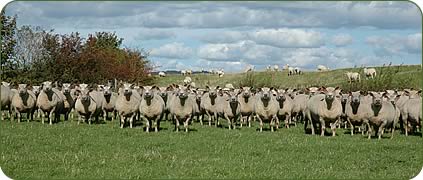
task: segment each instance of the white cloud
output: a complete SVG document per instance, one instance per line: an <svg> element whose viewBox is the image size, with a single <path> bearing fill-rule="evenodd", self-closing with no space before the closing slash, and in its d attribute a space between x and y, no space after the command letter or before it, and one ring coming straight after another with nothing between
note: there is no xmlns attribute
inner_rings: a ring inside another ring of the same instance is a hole
<svg viewBox="0 0 423 180"><path fill-rule="evenodd" d="M173 42L175 43L166 44L160 47L152 49L150 53L151 56L155 57L159 57L173 59L182 59L189 58L193 55L193 51L191 48L187 47L185 47L183 43Z"/></svg>
<svg viewBox="0 0 423 180"><path fill-rule="evenodd" d="M347 34L338 34L333 36L331 41L334 45L339 47L348 45L352 43L353 39L351 35Z"/></svg>
<svg viewBox="0 0 423 180"><path fill-rule="evenodd" d="M159 29L155 28L151 29L144 28L142 29L137 30L138 32L134 37L135 40L154 40L169 39L177 37L175 36L177 35L173 32L168 30Z"/></svg>
<svg viewBox="0 0 423 180"><path fill-rule="evenodd" d="M373 27L383 29L419 29L421 25L421 15L419 10L412 2L401 2L248 2L202 2L190 3L179 2L175 3L171 2L13 2L6 7L6 14L18 14L18 24L24 24L47 25L52 27L63 26L90 28L148 27L150 28L171 27L200 28L254 27L265 28L272 28L289 27L293 28L308 27L338 28L343 27L351 28L362 27Z"/></svg>
<svg viewBox="0 0 423 180"><path fill-rule="evenodd" d="M422 53L422 35L421 33L417 33L415 34L410 34L406 36L395 35L387 36L371 36L366 38L366 42L374 48L374 51L376 55L380 56L384 56L401 55L407 53L417 54Z"/></svg>
<svg viewBox="0 0 423 180"><path fill-rule="evenodd" d="M199 38L204 42L211 43L234 43L242 40L246 40L248 38L246 32L236 31L224 31L222 32L216 32L207 34Z"/></svg>
<svg viewBox="0 0 423 180"><path fill-rule="evenodd" d="M282 28L280 29L268 29L260 30L250 34L251 39L255 41L256 43L261 44L273 46L283 48L287 47L291 48L294 47L298 48L309 47L318 47L324 44L321 32L311 30L293 29Z"/></svg>

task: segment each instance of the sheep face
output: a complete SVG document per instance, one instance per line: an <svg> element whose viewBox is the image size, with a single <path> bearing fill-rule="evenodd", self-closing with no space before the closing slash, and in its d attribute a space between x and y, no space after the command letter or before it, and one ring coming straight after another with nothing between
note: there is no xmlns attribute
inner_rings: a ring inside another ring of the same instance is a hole
<svg viewBox="0 0 423 180"><path fill-rule="evenodd" d="M126 96L130 96L132 93L133 84L128 83L124 83L123 94Z"/></svg>
<svg viewBox="0 0 423 180"><path fill-rule="evenodd" d="M109 86L105 86L102 88L104 88L103 92L104 96L110 96L112 94L111 87Z"/></svg>
<svg viewBox="0 0 423 180"><path fill-rule="evenodd" d="M48 81L42 83L43 87L43 91L47 93L47 92L51 92L52 90L52 82Z"/></svg>
<svg viewBox="0 0 423 180"><path fill-rule="evenodd" d="M144 87L143 88L143 95L144 99L149 100L153 99L155 94L158 89L156 86L146 86Z"/></svg>
<svg viewBox="0 0 423 180"><path fill-rule="evenodd" d="M26 94L27 92L27 85L25 84L19 84L18 87L18 91L21 96Z"/></svg>
<svg viewBox="0 0 423 180"><path fill-rule="evenodd" d="M209 97L212 98L216 98L217 97L217 93L219 92L217 92L219 88L219 86L214 87L210 87L206 86L206 89L209 93Z"/></svg>
<svg viewBox="0 0 423 180"><path fill-rule="evenodd" d="M341 97L341 103L344 103L345 104L350 96L350 94L342 94Z"/></svg>
<svg viewBox="0 0 423 180"><path fill-rule="evenodd" d="M179 87L178 92L177 90L176 96L177 96L181 99L186 99L188 98L189 90L190 92L189 87Z"/></svg>
<svg viewBox="0 0 423 180"><path fill-rule="evenodd" d="M40 93L40 86L33 86L33 89L32 90L37 97Z"/></svg>
<svg viewBox="0 0 423 180"><path fill-rule="evenodd" d="M396 105L396 101L400 98L400 96L396 91L392 90L386 90L384 94L384 98L385 97L387 101L391 102L393 106L394 105L395 106Z"/></svg>
<svg viewBox="0 0 423 180"><path fill-rule="evenodd" d="M334 88L332 87L324 88L326 87L321 87L319 90L323 93L325 94L325 100L327 104L332 104L332 103L337 96L339 96L340 89L339 88L339 87Z"/></svg>
<svg viewBox="0 0 423 180"><path fill-rule="evenodd" d="M64 94L66 95L70 95L70 84L68 83L64 83L62 89Z"/></svg>
<svg viewBox="0 0 423 180"><path fill-rule="evenodd" d="M232 90L234 91L225 92L225 95L226 93L228 97L228 101L231 103L237 103L238 101L238 96L240 93L240 91L238 90Z"/></svg>
<svg viewBox="0 0 423 180"><path fill-rule="evenodd" d="M278 101L284 102L286 100L286 96L284 95L288 92L284 90L278 90L277 96L276 99Z"/></svg>
<svg viewBox="0 0 423 180"><path fill-rule="evenodd" d="M249 87L241 87L240 89L240 93L241 92L243 97L246 98L248 98L252 96L251 88Z"/></svg>
<svg viewBox="0 0 423 180"><path fill-rule="evenodd" d="M268 101L270 100L272 96L277 96L277 93L273 90L275 89L271 88L263 87L265 88L261 88L259 91L260 96L262 101Z"/></svg>
<svg viewBox="0 0 423 180"><path fill-rule="evenodd" d="M372 106L379 107L381 107L382 106L383 96L381 93L377 92L369 92L369 93L372 97Z"/></svg>
<svg viewBox="0 0 423 180"><path fill-rule="evenodd" d="M306 88L306 90L309 94L309 95L313 96L313 95L317 94L317 93L319 90L319 88L315 87L309 87L311 88Z"/></svg>

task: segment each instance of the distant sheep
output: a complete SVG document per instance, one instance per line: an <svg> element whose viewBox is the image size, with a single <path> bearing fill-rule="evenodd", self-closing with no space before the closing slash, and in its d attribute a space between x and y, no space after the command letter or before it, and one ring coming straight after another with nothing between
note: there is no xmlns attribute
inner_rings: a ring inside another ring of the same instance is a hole
<svg viewBox="0 0 423 180"><path fill-rule="evenodd" d="M166 73L162 71L158 73L159 77L166 77Z"/></svg>
<svg viewBox="0 0 423 180"><path fill-rule="evenodd" d="M317 70L321 72L327 71L331 70L329 68L323 65L318 65L317 68Z"/></svg>
<svg viewBox="0 0 423 180"><path fill-rule="evenodd" d="M366 68L366 66L363 70L366 77L366 79L370 78L372 79L376 77L376 69L374 68Z"/></svg>
<svg viewBox="0 0 423 180"><path fill-rule="evenodd" d="M349 82L349 83L356 82L360 82L361 80L360 74L356 72L346 72L345 75L346 75Z"/></svg>

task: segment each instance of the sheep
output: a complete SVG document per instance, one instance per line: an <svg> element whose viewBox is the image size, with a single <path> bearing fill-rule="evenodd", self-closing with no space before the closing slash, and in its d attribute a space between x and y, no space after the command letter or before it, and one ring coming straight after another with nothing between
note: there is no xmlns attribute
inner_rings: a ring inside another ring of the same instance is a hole
<svg viewBox="0 0 423 180"><path fill-rule="evenodd" d="M360 74L356 72L347 72L345 73L349 82L349 83L356 82L360 82L361 78L360 79Z"/></svg>
<svg viewBox="0 0 423 180"><path fill-rule="evenodd" d="M271 71L272 67L271 69L271 65L269 65L266 67L266 71Z"/></svg>
<svg viewBox="0 0 423 180"><path fill-rule="evenodd" d="M233 85L231 83L227 83L226 85L225 83L225 88L228 88L230 90L234 90L235 89Z"/></svg>
<svg viewBox="0 0 423 180"><path fill-rule="evenodd" d="M19 84L18 87L18 93L14 94L11 101L11 107L14 113L16 113L19 123L22 119L22 117L21 113L29 113L33 113L33 109L35 108L36 103L36 99L35 94L31 91L27 89L27 84ZM31 121L33 117L31 114L31 115ZM27 122L29 122L29 120L27 117ZM12 121L13 119L13 115L11 119Z"/></svg>
<svg viewBox="0 0 423 180"><path fill-rule="evenodd" d="M10 87L10 83L5 82L3 81L1 85L1 105L2 115L1 119L4 120L4 118L5 114L4 114L3 110L8 110L8 115L10 118L10 107L12 95L13 95L11 90Z"/></svg>
<svg viewBox="0 0 423 180"><path fill-rule="evenodd" d="M123 87L120 91L118 96L116 100L116 107L115 105L116 111L117 111L120 118L120 128L123 128L125 123L126 118L129 118L130 128L134 127L133 126L133 122L135 117L139 111L139 108L141 100L141 96L137 91L133 89L134 85L129 83L125 83L124 82Z"/></svg>
<svg viewBox="0 0 423 180"><path fill-rule="evenodd" d="M189 69L187 70L186 71L187 76L188 75L192 75L192 71L193 70Z"/></svg>
<svg viewBox="0 0 423 180"><path fill-rule="evenodd" d="M277 112L278 114L279 107L278 103L276 99L276 93L273 88L264 87L258 89L258 93L256 95L256 102L254 107L256 115L260 122L260 132L262 132L263 126L263 122L270 122L270 126L272 133L274 130L275 121L276 122L278 121Z"/></svg>
<svg viewBox="0 0 423 180"><path fill-rule="evenodd" d="M139 108L139 112L140 110L141 117L146 123L146 132L149 132L151 125L154 127L156 133L157 132L159 131L159 125L161 117L165 108L165 104L163 100L160 96L158 92L161 90L156 86L150 87L152 86L143 86L145 87L140 87L144 90L143 91L141 102Z"/></svg>
<svg viewBox="0 0 423 180"><path fill-rule="evenodd" d="M394 106L390 102L382 100L385 95L386 97L386 93L380 94L382 93L376 92L369 92L369 94L372 98L371 103L371 108L372 112L368 122L367 121L368 131L368 139L370 139L372 134L373 128L378 128L378 133L377 131L378 139L381 139L381 137L385 128L391 127L391 139L392 139L394 135L395 125L397 120L397 114Z"/></svg>
<svg viewBox="0 0 423 180"><path fill-rule="evenodd" d="M246 67L244 71L244 73L250 72L254 71L254 66L252 65L250 65Z"/></svg>
<svg viewBox="0 0 423 180"><path fill-rule="evenodd" d="M178 132L179 130L179 122L183 120L184 124L185 132L188 132L188 128L189 122L190 121L192 117L193 109L196 104L195 100L193 96L189 96L189 92L191 91L189 86L177 86L177 88L172 96L170 103L170 111L173 116L175 120L175 131Z"/></svg>
<svg viewBox="0 0 423 180"><path fill-rule="evenodd" d="M102 92L104 97L102 106L103 116L104 121L106 121L108 117L108 113L110 112L112 113L112 117L111 122L112 120L113 122L116 117L116 110L115 105L116 107L117 94L113 92L112 91L110 86L109 85L105 85L103 88L105 89Z"/></svg>
<svg viewBox="0 0 423 180"><path fill-rule="evenodd" d="M315 95L322 89L315 87L308 87L310 88L305 88L306 92L308 93L310 97Z"/></svg>
<svg viewBox="0 0 423 180"><path fill-rule="evenodd" d="M90 125L92 121L93 116L98 123L98 118L102 111L102 105L104 100L103 93L98 91L96 91L91 88L89 88L87 84L79 84L80 89L79 91L80 95L75 104L75 110L78 112L79 116L78 125L82 120L82 116L84 116L85 120L87 120Z"/></svg>
<svg viewBox="0 0 423 180"><path fill-rule="evenodd" d="M291 76L295 74L295 71L293 67L288 67L288 76Z"/></svg>
<svg viewBox="0 0 423 180"><path fill-rule="evenodd" d="M405 129L404 131L406 136L408 136L408 129L409 125L413 126L413 130L415 130L417 126L420 127L420 132L421 130L422 110L422 98L416 94L421 94L421 90L418 91L410 91L412 92L406 91L405 93L410 96L409 100L405 102L404 107L401 113L403 120L403 126Z"/></svg>
<svg viewBox="0 0 423 180"><path fill-rule="evenodd" d="M340 92L340 90L337 86L336 88L330 87L326 88L321 86L320 91L325 94L318 94L310 97L309 101L307 102L307 106L306 115L308 119L312 123L311 128L313 136L314 134L314 129L316 124L319 123L321 136L324 136L326 125L330 125L332 132L332 136L336 136L336 123L340 121L340 118L342 114L342 106L340 100L336 97ZM307 124L305 122L305 127Z"/></svg>
<svg viewBox="0 0 423 180"><path fill-rule="evenodd" d="M291 117L293 105L293 101L289 96L287 93L288 89L284 90L280 89L277 91L277 95L276 99L278 103L278 107L279 107L277 115L278 115L278 120L283 118L285 115L285 119L284 123L286 128L289 128L289 126L291 123ZM279 121L276 122L276 126L278 129L279 125Z"/></svg>
<svg viewBox="0 0 423 180"><path fill-rule="evenodd" d="M53 117L56 121L59 116L59 114L64 103L62 98L60 98L60 97L56 90L54 90L52 86L52 82L48 81L46 81L42 83L42 90L39 95L37 99L36 106L37 106L39 110L38 111L41 116L41 120L44 125L44 119L46 115L48 120L50 125L52 125L53 119Z"/></svg>
<svg viewBox="0 0 423 180"><path fill-rule="evenodd" d="M159 77L166 77L166 73L162 71L158 73Z"/></svg>
<svg viewBox="0 0 423 180"><path fill-rule="evenodd" d="M196 105L194 106L193 115L194 116L196 117L197 121L199 121L201 126L202 124L203 126L203 121L205 113L205 111L201 106L201 99L204 94L204 90L201 90L197 88L198 89L193 90L194 93L193 94L195 97Z"/></svg>
<svg viewBox="0 0 423 180"><path fill-rule="evenodd" d="M349 123L350 127L351 137L352 135L353 137L354 133L355 126L359 126L359 129L368 122L372 114L371 107L371 101L365 97L367 93L363 91L357 91L355 92L349 92L347 101L345 104L345 108L344 113L346 114L347 122ZM362 134L363 136L364 134L364 130L361 130Z"/></svg>
<svg viewBox="0 0 423 180"><path fill-rule="evenodd" d="M277 72L279 71L279 67L276 63L273 67L273 69L276 73Z"/></svg>
<svg viewBox="0 0 423 180"><path fill-rule="evenodd" d="M187 75L187 74L186 70L181 70L181 75L183 76Z"/></svg>
<svg viewBox="0 0 423 180"><path fill-rule="evenodd" d="M295 67L294 70L294 74L298 75L302 74L302 71L299 67Z"/></svg>
<svg viewBox="0 0 423 180"><path fill-rule="evenodd" d="M240 115L240 104L238 100L238 96L240 93L239 89L235 90L232 90L228 92L225 92L226 97L223 97L224 101L223 100L221 104L218 105L222 106L223 110L223 114L225 118L228 122L228 127L230 130L232 126L232 130L236 128L236 122L238 118Z"/></svg>
<svg viewBox="0 0 423 180"><path fill-rule="evenodd" d="M209 119L209 126L211 126L211 122L214 121L216 122L215 124L217 127L217 109L216 99L218 94L217 90L219 89L219 86L213 87L206 86L206 90L201 99L200 107L204 109Z"/></svg>
<svg viewBox="0 0 423 180"><path fill-rule="evenodd" d="M170 113L170 106L169 104L172 93L174 88L173 85L169 85L168 87L159 87L159 94L161 98L162 98L165 105L165 109L163 110L163 114L161 118L161 121L163 121L163 119L168 120L168 116Z"/></svg>
<svg viewBox="0 0 423 180"><path fill-rule="evenodd" d="M299 121L301 122L304 121L305 117L305 112L307 104L308 98L309 96L305 94L299 94L295 96L293 100L292 114L291 115L296 122Z"/></svg>
<svg viewBox="0 0 423 180"><path fill-rule="evenodd" d="M64 83L62 89L62 90L59 95L60 95L63 101L63 107L61 113L61 114L65 114L64 115L65 120L68 120L69 115L72 109L75 105L75 101L73 96L71 94L71 87L70 89L71 84L67 83Z"/></svg>
<svg viewBox="0 0 423 180"><path fill-rule="evenodd" d="M184 85L187 85L191 83L192 81L193 80L189 77L185 77L183 81Z"/></svg>
<svg viewBox="0 0 423 180"><path fill-rule="evenodd" d="M346 112L346 108L348 100L350 96L350 94L348 93L342 93L341 96L342 113L341 118L341 122L340 122L338 127L339 129L342 123L344 125L344 129L346 129L347 124L348 124Z"/></svg>
<svg viewBox="0 0 423 180"><path fill-rule="evenodd" d="M317 70L321 72L327 71L331 70L329 68L323 65L318 65L317 68Z"/></svg>
<svg viewBox="0 0 423 180"><path fill-rule="evenodd" d="M222 68L221 70L217 71L217 73L219 77L220 78L224 76L224 72Z"/></svg>
<svg viewBox="0 0 423 180"><path fill-rule="evenodd" d="M367 80L369 77L372 79L376 77L377 73L376 74L376 69L374 68L369 68L365 67L363 70Z"/></svg>
<svg viewBox="0 0 423 180"><path fill-rule="evenodd" d="M251 120L254 110L255 99L254 95L251 91L251 88L249 87L240 87L240 93L238 99L239 104L240 102L240 112L241 116L240 125L241 128L243 124L248 122L248 127L251 127Z"/></svg>

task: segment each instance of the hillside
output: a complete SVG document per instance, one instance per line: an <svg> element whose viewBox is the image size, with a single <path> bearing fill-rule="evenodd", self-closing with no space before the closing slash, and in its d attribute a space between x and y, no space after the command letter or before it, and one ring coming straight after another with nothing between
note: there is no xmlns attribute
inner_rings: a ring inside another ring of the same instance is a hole
<svg viewBox="0 0 423 180"><path fill-rule="evenodd" d="M338 69L326 72L304 72L302 75L288 76L287 71L277 72L255 72L245 73L225 74L224 77L220 78L216 75L208 74L195 74L191 76L197 87L203 88L207 85L216 85L223 86L227 83L231 83L235 86L249 86L260 87L265 86L283 88L301 88L313 86L337 86L347 90L378 90L391 89L414 88L421 88L422 83L421 74L421 65L411 65L409 66L375 67L379 76L373 80L367 80L364 76L362 68L354 68ZM180 84L183 82L184 76L178 75L169 75L168 77L156 78L156 84L160 86L166 86L172 83ZM360 83L353 83L351 86L347 81L345 73L349 71L356 72L360 72L362 80Z"/></svg>

